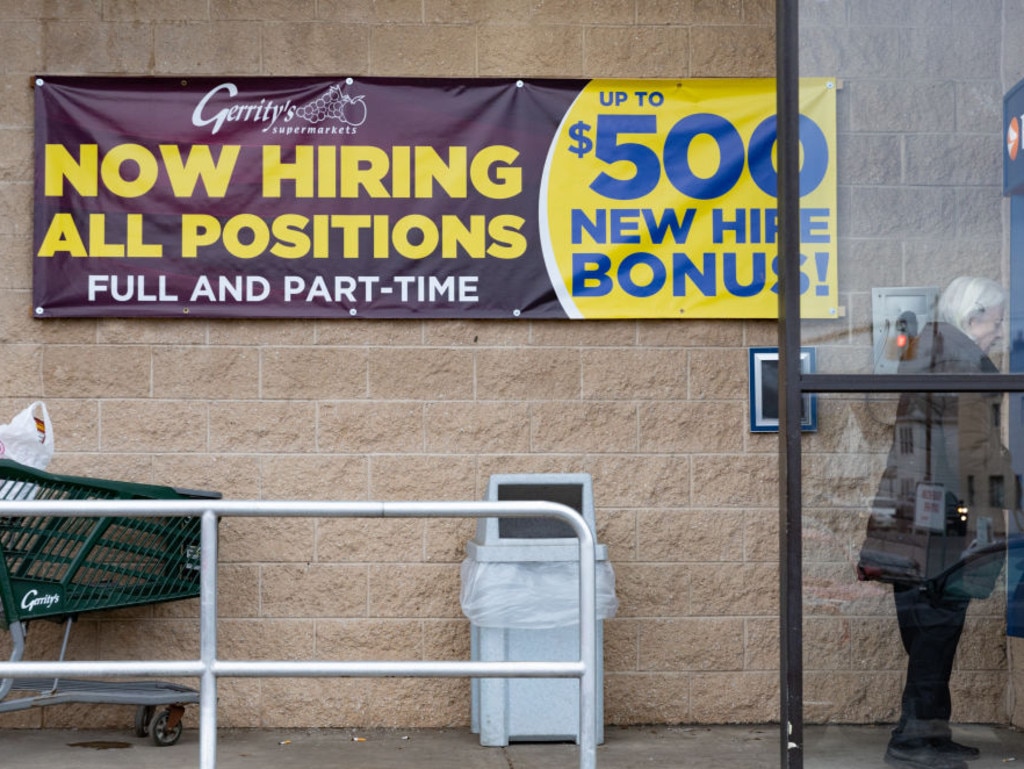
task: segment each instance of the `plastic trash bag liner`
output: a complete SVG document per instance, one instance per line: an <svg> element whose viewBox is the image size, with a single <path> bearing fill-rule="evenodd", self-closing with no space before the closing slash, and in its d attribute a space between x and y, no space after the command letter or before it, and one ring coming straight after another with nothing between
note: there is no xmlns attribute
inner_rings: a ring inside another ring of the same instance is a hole
<svg viewBox="0 0 1024 769"><path fill-rule="evenodd" d="M464 614L477 626L520 629L544 629L579 624L579 565L577 561L538 561L504 562L480 561L467 557L462 563L460 600ZM619 601L615 595L615 576L611 563L599 560L596 564L596 586L597 620L614 617Z"/></svg>

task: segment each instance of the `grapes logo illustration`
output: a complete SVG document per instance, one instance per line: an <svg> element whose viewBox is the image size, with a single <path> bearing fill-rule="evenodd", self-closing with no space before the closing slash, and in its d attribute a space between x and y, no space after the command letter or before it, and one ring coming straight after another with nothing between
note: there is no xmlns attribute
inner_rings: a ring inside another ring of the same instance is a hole
<svg viewBox="0 0 1024 769"><path fill-rule="evenodd" d="M365 122L367 115L367 109L363 95L351 97L343 93L339 85L330 86L326 93L305 105L296 108L294 113L295 117L314 125L330 119L355 127L361 126Z"/></svg>

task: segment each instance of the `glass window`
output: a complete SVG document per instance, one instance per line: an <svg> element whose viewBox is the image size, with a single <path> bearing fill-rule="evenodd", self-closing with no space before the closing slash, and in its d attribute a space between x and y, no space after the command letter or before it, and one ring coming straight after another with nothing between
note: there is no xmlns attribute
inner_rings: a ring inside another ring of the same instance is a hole
<svg viewBox="0 0 1024 769"><path fill-rule="evenodd" d="M1024 726L1024 709L1011 694L1024 688L1024 567L1020 491L1024 460L1024 396L1019 392L977 392L962 384L940 392L924 392L897 386L817 394L817 432L802 434L803 649L805 762L812 767L842 751L872 765L931 766L959 769L979 751L993 762L1024 750L1017 728ZM832 255L837 312L831 318L802 313L800 346L814 350L817 375L867 375L874 379L948 374L963 380L1024 371L1024 261L1024 151L1015 167L1023 122L1024 65L1017 40L1024 39L1024 14L1019 3L1000 0L892 3L887 0L805 0L799 3L800 78L829 78L836 84L836 131L828 140L836 170ZM814 287L817 244L804 242L800 248L806 288Z"/></svg>

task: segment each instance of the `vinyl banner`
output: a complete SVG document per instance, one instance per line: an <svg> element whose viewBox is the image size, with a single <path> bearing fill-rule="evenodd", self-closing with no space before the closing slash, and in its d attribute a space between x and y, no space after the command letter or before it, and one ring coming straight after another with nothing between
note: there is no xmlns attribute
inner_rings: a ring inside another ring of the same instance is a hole
<svg viewBox="0 0 1024 769"><path fill-rule="evenodd" d="M776 122L774 80L455 80L375 78L121 78L39 77L35 85L34 311L37 317L700 318L772 318L777 312ZM805 317L837 317L835 91L831 80L801 81L801 200L802 310Z"/></svg>

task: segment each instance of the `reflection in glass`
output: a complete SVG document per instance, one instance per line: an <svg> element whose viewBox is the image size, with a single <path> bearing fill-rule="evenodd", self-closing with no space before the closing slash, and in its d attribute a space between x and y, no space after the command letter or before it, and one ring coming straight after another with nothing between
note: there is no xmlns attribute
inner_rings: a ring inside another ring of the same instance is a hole
<svg viewBox="0 0 1024 769"><path fill-rule="evenodd" d="M1006 447L1024 444L1024 397L1018 393L818 394L818 432L802 435L804 716L807 766L833 765L837 752L858 756L864 765L964 767L979 747L982 765L1024 755L1017 727L1024 726L1024 615L1015 596L1023 570L1017 552L1019 480L1024 447L1013 465ZM837 89L837 221L838 318L802 320L799 343L817 349L817 371L824 374L975 373L1024 370L1024 318L1014 299L1024 288L1024 203L1002 197L1005 128L1002 98L1024 75L1018 40L1024 39L1024 16L1017 2L890 3L883 0L802 0L799 4L801 77L835 77ZM999 308L989 299L970 302L961 284L968 319L943 315L937 298L960 275L980 276L1017 292ZM875 563L860 559L870 527L878 544ZM814 246L801 247L811 269Z"/></svg>
<svg viewBox="0 0 1024 769"><path fill-rule="evenodd" d="M931 766L955 769L976 753L955 738L951 722L955 712L970 714L967 720L994 720L1004 694L1005 661L997 655L985 662L983 681L989 686L961 704L955 703L950 684L966 628L973 655L979 642L997 650L1003 632L1002 611L1006 554L1007 510L1017 508L1017 483L1004 442L1003 395L999 393L903 393L894 404L891 398L868 397L861 408L854 399L822 398L822 423L843 424L840 414L868 416L889 429L871 431L859 445L845 436L833 436L832 443L885 458L883 465L843 465L840 456L819 462L821 446L807 445L808 466L822 474L805 482L808 615L808 626L821 634L805 642L805 663L813 686L817 659L825 670L840 664L808 649L813 640L830 647L838 630L847 634L855 665L862 665L874 690L856 684L845 694L866 698L860 704L863 718L896 722L883 748L887 762L897 766ZM953 280L937 301L936 319L923 327L900 356L899 373L993 373L999 370L987 353L998 346L1006 297L1000 285L985 279L963 277ZM814 601L830 592L819 583L828 552L815 547L823 531L838 537L846 521L817 513L812 502L848 504L854 499L865 500L869 515L846 516L857 523L849 532L861 590L852 586L844 593L848 601L832 606L850 617L847 627L821 621L824 607ZM849 705L830 700L826 709L855 716ZM861 488L852 499L840 499L859 479ZM840 482L848 475L851 487Z"/></svg>
<svg viewBox="0 0 1024 769"><path fill-rule="evenodd" d="M897 765L951 766L978 755L978 749L952 741L950 679L971 598L986 599L992 594L1005 562L1005 479L1013 475L1000 432L998 394L905 393L899 400L891 449L872 510L858 564L859 576L892 584L899 634L908 663L900 705L900 717L887 746L886 761ZM937 306L937 320L926 327L904 351L899 373L993 373L997 370L987 353L1000 338L1006 300L1000 285L986 279L959 277L942 293Z"/></svg>

